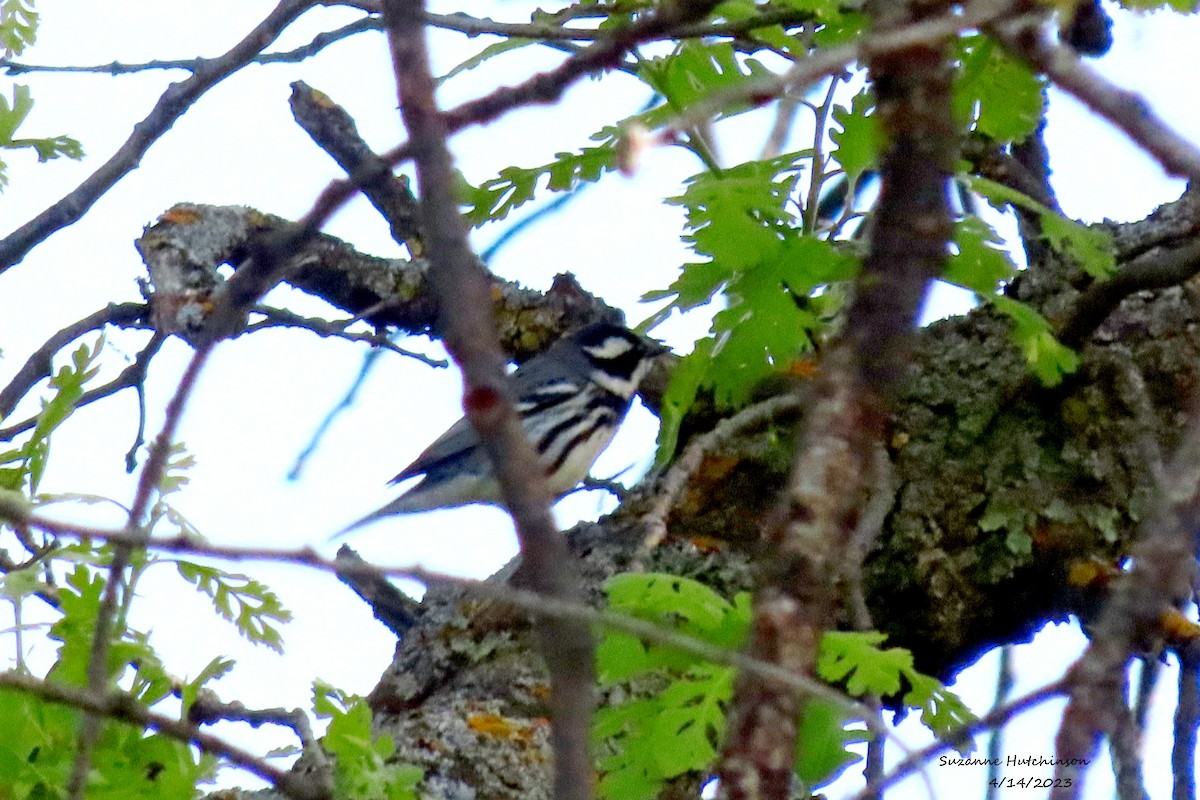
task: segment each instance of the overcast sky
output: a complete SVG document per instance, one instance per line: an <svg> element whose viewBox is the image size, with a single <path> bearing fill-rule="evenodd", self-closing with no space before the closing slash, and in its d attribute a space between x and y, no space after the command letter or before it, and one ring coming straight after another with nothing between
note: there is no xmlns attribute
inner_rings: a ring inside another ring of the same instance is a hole
<svg viewBox="0 0 1200 800"><path fill-rule="evenodd" d="M296 332L267 332L220 345L191 402L180 436L199 463L177 505L213 542L324 548L329 534L395 496L384 483L460 414L457 376L388 353L362 389L353 411L339 418L297 482L284 477L319 421L351 385L366 349ZM367 140L381 150L403 139L383 36L364 33L303 64L248 68L210 92L82 222L55 235L0 278L0 386L51 333L112 301L135 300L144 269L132 244L142 228L177 201L247 205L286 217L300 216L337 169L290 120L288 82L303 79L349 109ZM368 693L390 660L395 641L336 579L297 568L254 564L237 567L275 587L297 619L285 628L286 656L243 643L167 565L143 578L131 623L154 632L154 644L174 673L192 676L218 653L235 657L239 667L215 686L224 698L262 707L307 705L311 681L318 677L350 692ZM492 265L499 275L543 288L558 271L575 271L584 286L640 321L653 310L636 302L642 292L669 284L687 255L679 241L681 213L661 201L701 166L681 150L654 151L634 179L611 176L503 249ZM274 3L245 0L171 4L171 11L132 0L88 3L42 0L43 38L22 60L33 63L87 64L220 54L264 16ZM8 232L73 188L117 148L169 82L185 75L158 71L126 76L27 75L37 104L27 135L71 134L83 141L87 160L36 165L26 153L6 154L12 182L0 200L0 228ZM1138 219L1183 188L1076 103L1055 93L1048 135L1056 188L1066 213L1086 219ZM620 74L578 84L558 107L526 110L454 138L458 167L475 183L506 166L544 164L555 152L583 147L592 132L641 108L648 96L644 87ZM365 557L386 564L416 563L465 575L486 577L516 552L510 523L500 510L477 507L394 519L366 529L350 541ZM1114 49L1097 67L1123 85L1143 92L1159 113L1192 139L1200 142L1200 116L1193 101L1200 29L1194 19L1119 16ZM80 412L56 437L44 491L103 494L128 504L134 492L122 462L136 430L135 397L128 393ZM439 99L447 106L559 63L562 54L529 48L445 85ZM1039 649L1018 651L1019 692L1047 681L1083 641L1072 625L1046 633ZM602 476L644 469L652 453L655 419L639 408L594 472ZM356 200L327 229L373 255L401 254L371 207ZM159 429L162 410L190 353L182 343L170 342L155 361L148 383L149 434ZM343 9L316 9L289 30L276 49L286 49L359 15ZM749 118L721 136L723 156L731 163L752 156L761 144L763 123ZM435 65L441 73L488 43L441 32L433 36ZM977 712L989 705L995 666L990 657L960 681L959 689ZM291 743L286 732L222 725L216 731L257 750ZM564 500L557 512L564 525L611 508L611 499L590 492ZM1055 711L1047 708L1021 729L1020 741L1033 754L1048 752ZM119 371L145 340L144 334L113 332L108 338L107 375ZM511 21L527 20L532 3L476 1L470 12ZM1168 792L1167 747L1153 742L1148 783L1153 797ZM707 325L702 318L665 325L659 332L683 350ZM307 313L327 313L322 303L282 290L268 300ZM980 772L942 770L932 772L941 785L963 784L980 792ZM53 661L52 644L27 637L35 670ZM90 507L77 513L99 523L124 522L114 510ZM511 220L476 233L480 249L501 234ZM962 309L962 299L946 293L939 313ZM12 638L0 639L0 657L12 664ZM436 354L439 348L417 338L406 345ZM250 784L247 776L226 774L225 783ZM1095 771L1094 798L1109 778ZM0 629L11 625L11 613L0 608ZM37 406L27 403L13 415L21 420ZM1155 709L1169 716L1172 699ZM27 621L41 610L28 603Z"/></svg>

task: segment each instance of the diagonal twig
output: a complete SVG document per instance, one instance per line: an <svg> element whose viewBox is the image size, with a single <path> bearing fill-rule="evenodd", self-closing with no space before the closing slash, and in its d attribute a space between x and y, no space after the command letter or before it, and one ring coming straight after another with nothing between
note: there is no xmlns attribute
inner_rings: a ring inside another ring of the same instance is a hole
<svg viewBox="0 0 1200 800"><path fill-rule="evenodd" d="M163 428L150 450L150 454L140 476L134 500L125 530L140 540L148 537L149 532L144 530L144 518L167 463L174 437L188 399L212 349L210 344L198 349L194 354L167 409ZM115 547L96 620L87 667L88 689L91 694L102 697L108 690L109 658L119 594L124 572L129 563L136 545L132 543L121 543ZM102 731L104 715L88 711L83 717L77 742L77 750L67 788L70 800L81 800L85 797L87 780L91 767L91 753Z"/></svg>
<svg viewBox="0 0 1200 800"><path fill-rule="evenodd" d="M4 389L0 391L0 419L7 417L26 394L40 381L51 376L54 355L82 335L110 324L121 326L132 325L145 317L150 309L143 303L110 304L57 332L27 359L25 363ZM5 438L0 431L0 439Z"/></svg>
<svg viewBox="0 0 1200 800"><path fill-rule="evenodd" d="M22 260L33 247L57 231L79 220L117 181L136 168L147 151L206 91L247 64L279 35L293 21L315 4L317 0L282 0L272 12L242 40L223 55L206 61L186 80L170 85L147 116L135 126L131 135L110 158L71 192L0 241L0 274Z"/></svg>

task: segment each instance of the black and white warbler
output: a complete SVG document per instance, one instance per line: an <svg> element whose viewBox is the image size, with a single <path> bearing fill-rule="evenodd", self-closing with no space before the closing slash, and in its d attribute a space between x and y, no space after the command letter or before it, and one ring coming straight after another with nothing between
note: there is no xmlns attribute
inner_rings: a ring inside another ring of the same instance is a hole
<svg viewBox="0 0 1200 800"><path fill-rule="evenodd" d="M598 322L558 341L519 367L511 376L518 413L546 471L547 486L556 498L565 495L586 477L591 466L611 441L630 406L633 396L654 360L665 348L620 326ZM343 533L390 515L454 507L475 503L501 503L501 492L486 456L470 423L464 418L459 420L391 481L395 484L423 474L422 481L388 504L344 529Z"/></svg>

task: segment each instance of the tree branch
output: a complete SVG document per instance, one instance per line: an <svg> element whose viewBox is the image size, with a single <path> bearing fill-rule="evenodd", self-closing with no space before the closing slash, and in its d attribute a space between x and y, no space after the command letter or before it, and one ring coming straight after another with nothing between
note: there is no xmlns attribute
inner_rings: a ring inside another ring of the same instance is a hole
<svg viewBox="0 0 1200 800"><path fill-rule="evenodd" d="M0 274L22 260L32 248L52 234L78 220L121 178L134 169L151 146L209 89L247 64L279 35L293 21L315 4L315 0L281 0L278 6L240 42L220 57L207 60L186 80L170 85L147 116L135 126L132 134L115 154L74 190L0 241Z"/></svg>
<svg viewBox="0 0 1200 800"><path fill-rule="evenodd" d="M145 320L148 309L146 305L138 303L111 304L58 331L27 359L25 363L0 394L0 419L6 418L15 408L18 402L40 381L52 376L53 358L58 352L81 336L91 331L100 329L109 324L126 327ZM7 435L11 429L0 430L0 440L6 440L19 431Z"/></svg>
<svg viewBox="0 0 1200 800"><path fill-rule="evenodd" d="M135 540L148 538L148 531L144 530L144 519L154 491L160 483L185 406L211 350L211 344L196 350L166 410L163 429L151 447L149 456L140 476L134 500L129 512L126 530ZM105 696L109 687L109 654L114 636L114 623L120 589L136 543L120 543L115 547L96 620L87 667L88 689L93 696ZM72 800L84 800L92 751L102 731L103 715L88 711L83 717L78 738L77 751L67 789Z"/></svg>
<svg viewBox="0 0 1200 800"><path fill-rule="evenodd" d="M1070 49L1054 43L1043 29L1034 24L1015 22L997 25L990 32L1013 54L1028 61L1033 67L1042 72L1059 88L1073 95L1093 111L1106 119L1157 160L1168 173L1195 181L1200 180L1200 149L1173 130L1155 114L1140 95L1117 87L1086 64Z"/></svg>
<svg viewBox="0 0 1200 800"><path fill-rule="evenodd" d="M401 639L413 625L419 603L400 591L383 575L374 570L361 569L367 563L349 546L343 545L339 548L335 562L337 577L369 605L375 618Z"/></svg>
<svg viewBox="0 0 1200 800"><path fill-rule="evenodd" d="M296 121L322 149L326 151L348 175L363 174L371 177L359 186L372 204L390 225L392 235L396 242L407 246L414 257L420 256L422 249L418 204L405 179L396 177L385 162L373 152L359 135L352 117L324 93L314 90L302 81L291 83L293 92L289 101Z"/></svg>
<svg viewBox="0 0 1200 800"><path fill-rule="evenodd" d="M1173 748L1171 757L1173 781L1172 800L1196 800L1195 767L1197 739L1197 730L1200 725L1200 648L1194 639L1189 646L1176 649L1179 662L1178 700L1174 722Z"/></svg>
<svg viewBox="0 0 1200 800"><path fill-rule="evenodd" d="M877 115L890 145L881 162L881 188L869 250L856 283L843 337L826 355L808 401L789 484L764 532L766 549L754 598L752 654L797 672L812 671L823 631L838 624L839 581L860 571L859 562L872 543L856 538L863 507L879 488L878 451L908 367L916 317L929 283L942 273L952 229L948 199L949 180L957 158L956 132L951 109L951 74L947 44L938 39L889 55L874 54L869 60L869 75L878 98ZM738 677L727 736L719 762L720 796L732 800L784 800L790 796L800 703L795 696L747 676ZM947 7L880 2L867 5L876 30L885 33L906 29Z"/></svg>
<svg viewBox="0 0 1200 800"><path fill-rule="evenodd" d="M88 66L68 65L47 65L27 64L14 61L10 58L0 58L0 67L9 77L30 73L71 73L106 74L114 77L148 71L181 69L193 73L205 70L213 59L198 58L186 59L159 59L137 63L112 62L108 64ZM382 19L372 16L354 21L336 30L319 33L307 44L288 51L263 53L248 59L247 64L297 63L312 57L329 46L359 33L382 29Z"/></svg>
<svg viewBox="0 0 1200 800"><path fill-rule="evenodd" d="M1125 299L1136 292L1181 284L1200 272L1200 242L1193 241L1178 247L1154 249L1121 266L1115 274L1088 287L1078 298L1059 328L1058 337L1062 343L1074 348L1080 347Z"/></svg>

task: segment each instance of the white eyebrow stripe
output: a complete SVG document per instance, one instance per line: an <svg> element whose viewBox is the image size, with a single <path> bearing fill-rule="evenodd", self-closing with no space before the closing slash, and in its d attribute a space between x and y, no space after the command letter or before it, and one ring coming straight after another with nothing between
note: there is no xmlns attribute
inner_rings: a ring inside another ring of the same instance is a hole
<svg viewBox="0 0 1200 800"><path fill-rule="evenodd" d="M620 357L628 353L633 349L634 345L626 339L615 336L610 336L597 346L587 346L583 348L591 357L597 360L608 360Z"/></svg>

